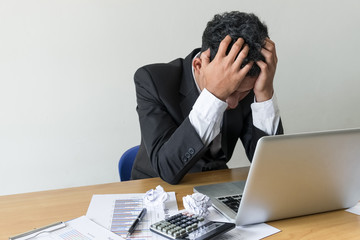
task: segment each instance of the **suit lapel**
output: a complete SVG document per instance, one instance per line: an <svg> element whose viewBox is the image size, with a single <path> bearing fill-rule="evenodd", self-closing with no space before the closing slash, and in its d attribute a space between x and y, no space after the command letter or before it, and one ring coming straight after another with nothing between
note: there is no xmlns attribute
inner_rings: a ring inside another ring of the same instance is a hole
<svg viewBox="0 0 360 240"><path fill-rule="evenodd" d="M197 88L195 84L192 72L192 60L195 55L200 51L200 49L196 49L192 52L184 59L183 64L183 74L179 90L180 93L183 97L180 102L180 107L182 111L183 117L186 118L189 114L195 102L199 95L198 89Z"/></svg>

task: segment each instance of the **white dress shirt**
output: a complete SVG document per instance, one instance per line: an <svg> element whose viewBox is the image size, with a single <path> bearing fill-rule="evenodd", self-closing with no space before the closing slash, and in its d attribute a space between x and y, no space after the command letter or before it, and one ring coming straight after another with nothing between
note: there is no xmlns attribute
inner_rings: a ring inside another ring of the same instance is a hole
<svg viewBox="0 0 360 240"><path fill-rule="evenodd" d="M221 138L220 129L221 129L223 113L227 110L228 104L216 97L205 88L201 92L195 79L193 68L193 77L200 94L193 107L189 115L190 121L205 145L207 145L214 140L211 151L214 155L221 147ZM280 119L280 114L275 93L269 101L259 102L254 101L251 105L253 121L254 126L263 131L269 135L275 135Z"/></svg>

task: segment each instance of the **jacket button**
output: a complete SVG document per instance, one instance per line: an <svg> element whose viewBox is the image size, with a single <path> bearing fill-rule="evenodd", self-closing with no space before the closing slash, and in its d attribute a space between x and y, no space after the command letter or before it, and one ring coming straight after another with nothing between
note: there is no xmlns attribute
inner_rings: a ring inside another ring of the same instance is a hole
<svg viewBox="0 0 360 240"><path fill-rule="evenodd" d="M196 153L195 152L193 148L189 148L188 152L192 155L192 154Z"/></svg>
<svg viewBox="0 0 360 240"><path fill-rule="evenodd" d="M191 156L190 153L186 152L185 155L185 156L188 160Z"/></svg>

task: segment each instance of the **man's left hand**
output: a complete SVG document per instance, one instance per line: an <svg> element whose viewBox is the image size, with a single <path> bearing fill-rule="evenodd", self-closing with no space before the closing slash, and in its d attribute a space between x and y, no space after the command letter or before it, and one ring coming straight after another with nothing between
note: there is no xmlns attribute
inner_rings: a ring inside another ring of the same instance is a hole
<svg viewBox="0 0 360 240"><path fill-rule="evenodd" d="M260 67L261 71L255 83L254 88L255 97L257 102L261 102L266 101L272 98L274 90L273 85L273 81L276 70L277 63L278 61L276 53L275 43L268 38L266 38L264 47L262 48L261 52L264 57L266 62L260 60L255 63Z"/></svg>

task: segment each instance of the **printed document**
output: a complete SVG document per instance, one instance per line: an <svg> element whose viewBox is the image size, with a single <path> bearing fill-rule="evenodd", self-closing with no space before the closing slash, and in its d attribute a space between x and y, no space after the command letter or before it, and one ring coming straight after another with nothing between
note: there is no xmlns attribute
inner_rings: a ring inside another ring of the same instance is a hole
<svg viewBox="0 0 360 240"><path fill-rule="evenodd" d="M89 219L85 216L80 217L59 225L43 229L40 231L34 231L34 233L20 237L13 237L17 240L123 240L124 238L115 234L101 226L100 226Z"/></svg>
<svg viewBox="0 0 360 240"><path fill-rule="evenodd" d="M143 196L146 194L107 194L103 195L93 195L86 216L90 219L121 237L126 238L128 230L143 208L146 207L143 202ZM164 208L163 206L155 207L147 207L147 212L143 219L137 227L135 231L131 236L131 240L144 239L163 239L163 238L149 230L151 224L164 219L179 212L178 209L175 194L174 192L168 192L169 198L165 203Z"/></svg>

